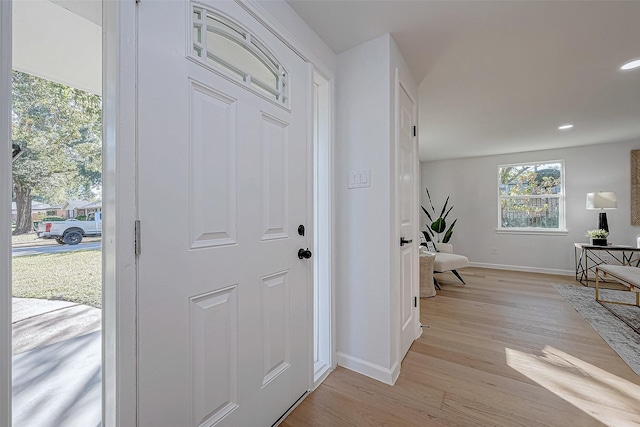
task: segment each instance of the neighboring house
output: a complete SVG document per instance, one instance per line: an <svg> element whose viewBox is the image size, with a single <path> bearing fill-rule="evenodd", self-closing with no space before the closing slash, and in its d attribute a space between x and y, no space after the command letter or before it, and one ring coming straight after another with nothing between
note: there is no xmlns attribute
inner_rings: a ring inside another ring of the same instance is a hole
<svg viewBox="0 0 640 427"><path fill-rule="evenodd" d="M42 215L54 215L56 211L56 208L44 203L36 201L32 201L32 220L37 221ZM12 202L12 221L17 221L17 211L16 202Z"/></svg>
<svg viewBox="0 0 640 427"><path fill-rule="evenodd" d="M74 218L81 214L83 207L89 204L89 201L77 200L68 200L62 205L61 210L61 216L65 218Z"/></svg>
<svg viewBox="0 0 640 427"><path fill-rule="evenodd" d="M92 212L102 211L102 202L103 201L100 200L86 204L82 206L77 209L79 215L83 215L85 216Z"/></svg>

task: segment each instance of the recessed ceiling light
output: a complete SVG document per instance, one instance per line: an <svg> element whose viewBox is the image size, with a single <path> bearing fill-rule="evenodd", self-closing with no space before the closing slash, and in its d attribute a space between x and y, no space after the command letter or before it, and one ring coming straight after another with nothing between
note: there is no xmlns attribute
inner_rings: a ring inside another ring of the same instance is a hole
<svg viewBox="0 0 640 427"><path fill-rule="evenodd" d="M568 124L560 126L557 128L560 130L568 130L572 128L573 128L573 124Z"/></svg>
<svg viewBox="0 0 640 427"><path fill-rule="evenodd" d="M640 67L640 59L638 59L627 63L620 67L622 68L619 69L624 70L628 70Z"/></svg>

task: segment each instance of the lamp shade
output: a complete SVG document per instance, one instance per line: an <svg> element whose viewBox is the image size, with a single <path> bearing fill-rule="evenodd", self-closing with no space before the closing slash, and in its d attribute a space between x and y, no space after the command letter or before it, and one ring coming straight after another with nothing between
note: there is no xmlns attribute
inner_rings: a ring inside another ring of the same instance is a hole
<svg viewBox="0 0 640 427"><path fill-rule="evenodd" d="M617 209L617 198L615 192L602 192L590 193L587 194L586 203L586 209Z"/></svg>

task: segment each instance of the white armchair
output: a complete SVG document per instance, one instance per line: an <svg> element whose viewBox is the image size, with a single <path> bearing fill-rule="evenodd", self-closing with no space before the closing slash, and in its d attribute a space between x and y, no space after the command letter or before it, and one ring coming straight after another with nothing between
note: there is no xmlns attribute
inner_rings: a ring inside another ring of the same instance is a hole
<svg viewBox="0 0 640 427"><path fill-rule="evenodd" d="M435 273L442 273L451 271L464 285L465 282L457 271L459 269L464 268L469 266L469 262L467 257L453 253L453 245L446 243L435 243L435 246L438 251L435 256L433 271ZM439 290L440 287L434 275L434 284Z"/></svg>

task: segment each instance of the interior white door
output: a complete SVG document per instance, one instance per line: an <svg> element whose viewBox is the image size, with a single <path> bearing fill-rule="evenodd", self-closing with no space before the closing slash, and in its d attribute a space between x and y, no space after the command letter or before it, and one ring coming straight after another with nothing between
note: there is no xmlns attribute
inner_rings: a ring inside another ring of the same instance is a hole
<svg viewBox="0 0 640 427"><path fill-rule="evenodd" d="M400 244L401 318L401 359L405 355L416 336L416 324L419 320L419 310L417 306L418 286L417 262L418 232L415 195L416 191L416 139L414 135L415 115L414 103L401 85L398 85L399 95L399 113L398 186L399 220L400 236L411 243Z"/></svg>
<svg viewBox="0 0 640 427"><path fill-rule="evenodd" d="M141 226L141 252L139 256L138 325L138 406L140 426L270 426L308 389L311 376L308 269L311 261L298 258L298 250L308 246L307 238L298 234L298 225L307 225L307 144L307 100L312 77L304 61L233 1L197 3L145 0L139 3L138 30L138 195ZM264 65L274 58L284 66L276 76L243 76L243 68ZM280 79L286 74L279 87L288 100L284 102L262 87L269 78ZM194 47L194 37L206 50ZM197 19L204 27L193 29ZM241 39L241 50L232 45Z"/></svg>

